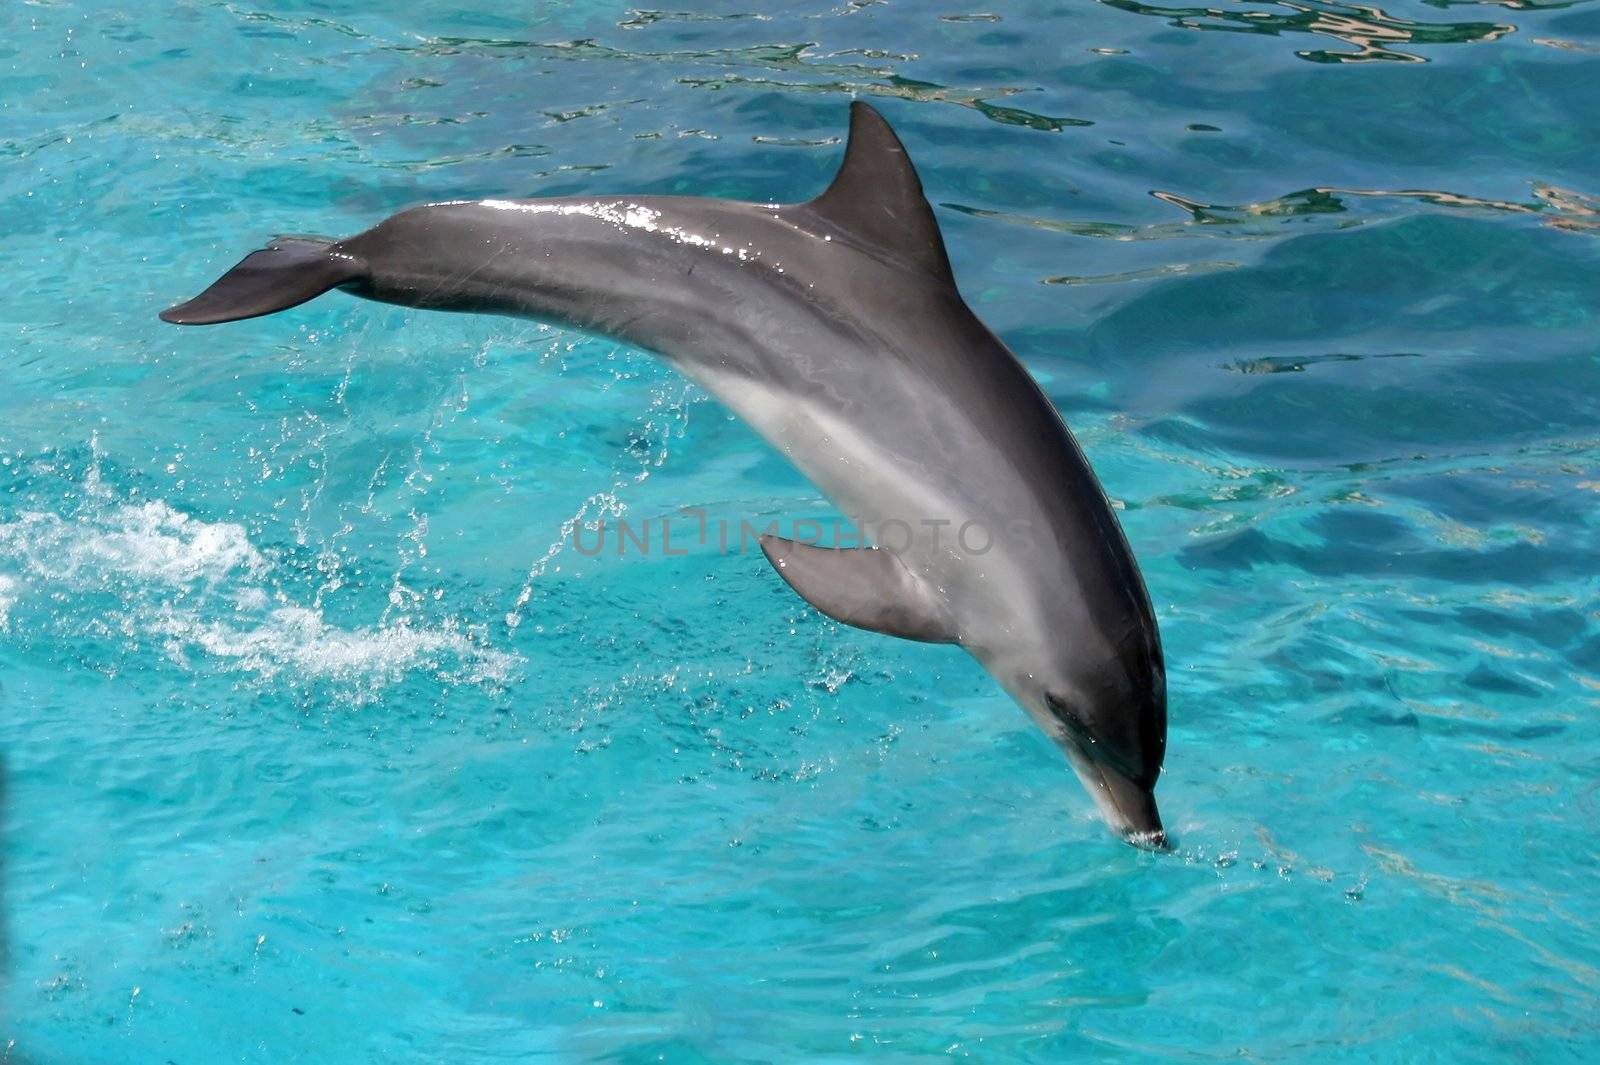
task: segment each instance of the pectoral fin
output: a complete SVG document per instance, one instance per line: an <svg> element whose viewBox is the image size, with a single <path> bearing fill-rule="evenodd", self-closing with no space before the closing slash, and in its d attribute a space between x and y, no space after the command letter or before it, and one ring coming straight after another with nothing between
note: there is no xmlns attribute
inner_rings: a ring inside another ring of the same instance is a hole
<svg viewBox="0 0 1600 1065"><path fill-rule="evenodd" d="M759 539L764 554L791 588L822 613L845 624L893 636L926 642L956 642L956 636L940 605L892 552L873 548L839 549L819 548L768 534Z"/></svg>

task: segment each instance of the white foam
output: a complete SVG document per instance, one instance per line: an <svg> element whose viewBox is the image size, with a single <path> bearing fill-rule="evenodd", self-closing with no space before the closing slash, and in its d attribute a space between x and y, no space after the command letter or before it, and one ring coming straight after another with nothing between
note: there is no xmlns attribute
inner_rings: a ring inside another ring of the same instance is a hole
<svg viewBox="0 0 1600 1065"><path fill-rule="evenodd" d="M275 608L260 624L242 626L219 621L204 621L172 612L151 622L150 631L167 638L167 650L176 661L186 661L190 651L198 650L235 668L271 679L283 674L382 684L398 680L406 673L419 668L451 680L470 682L505 682L520 662L519 656L478 645L466 633L447 627L418 627L404 621L390 625L344 629L328 624L320 611L294 606Z"/></svg>
<svg viewBox="0 0 1600 1065"><path fill-rule="evenodd" d="M265 560L249 541L244 527L233 523L209 523L195 520L160 501L116 507L102 517L68 521L53 513L23 512L15 522L0 523L0 553L23 561L29 570L50 580L67 582L77 587L117 575L174 585L202 580L213 584L238 569L254 575L266 569Z"/></svg>
<svg viewBox="0 0 1600 1065"><path fill-rule="evenodd" d="M156 643L176 664L193 669L195 657L266 680L320 678L357 684L363 696L416 670L453 682L506 682L521 662L520 656L486 646L481 630L457 622L429 625L406 619L346 628L329 623L320 607L297 604L272 580L275 564L238 523L197 520L160 500L137 504L98 499L82 513L70 517L31 510L0 524L0 565L20 571L20 576L0 575L0 630L22 596L48 598L65 607L57 616L71 626L75 615L90 615L89 626L103 630L102 617L136 643ZM70 596L111 595L116 604L109 612L97 604L72 605Z"/></svg>
<svg viewBox="0 0 1600 1065"><path fill-rule="evenodd" d="M14 577L0 574L0 632L6 631L9 624L9 612L20 596L19 583Z"/></svg>

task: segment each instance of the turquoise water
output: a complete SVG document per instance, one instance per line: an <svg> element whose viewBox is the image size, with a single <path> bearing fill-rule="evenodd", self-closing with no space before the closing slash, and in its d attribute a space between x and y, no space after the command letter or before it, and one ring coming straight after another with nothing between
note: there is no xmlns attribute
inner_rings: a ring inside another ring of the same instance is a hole
<svg viewBox="0 0 1600 1065"><path fill-rule="evenodd" d="M715 3L694 15L589 3L521 5L204 0L140 6L39 1L0 8L0 358L0 755L4 760L0 1062L52 1063L934 1060L1593 1061L1599 996L1600 336L1600 3L1226 3L1208 10L1129 3ZM1159 796L1177 853L1144 855L1112 839L1056 751L964 654L839 628L797 601L757 557L689 541L687 555L583 555L572 536L583 521L671 519L686 505L735 523L832 516L826 501L710 398L635 351L510 320L414 313L334 296L272 319L181 331L154 318L275 232L349 233L418 200L609 191L802 200L831 175L851 94L878 102L917 158L970 301L1027 362L1068 417L1119 507L1160 615L1169 660L1172 734Z"/></svg>

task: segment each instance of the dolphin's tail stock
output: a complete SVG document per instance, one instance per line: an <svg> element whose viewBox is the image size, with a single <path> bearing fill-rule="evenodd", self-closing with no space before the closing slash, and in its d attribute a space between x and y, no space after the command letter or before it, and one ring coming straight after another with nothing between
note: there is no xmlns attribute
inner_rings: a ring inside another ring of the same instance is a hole
<svg viewBox="0 0 1600 1065"><path fill-rule="evenodd" d="M307 237L278 237L265 248L251 253L197 297L161 312L160 319L170 323L186 325L214 324L261 316L296 306L336 287L369 276L366 262L339 249L333 240Z"/></svg>

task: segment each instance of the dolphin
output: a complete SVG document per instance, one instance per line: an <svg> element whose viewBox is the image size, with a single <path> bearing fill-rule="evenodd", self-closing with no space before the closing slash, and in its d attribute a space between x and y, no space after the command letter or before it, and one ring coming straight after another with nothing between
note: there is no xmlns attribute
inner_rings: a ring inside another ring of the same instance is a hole
<svg viewBox="0 0 1600 1065"><path fill-rule="evenodd" d="M1111 828L1137 847L1168 847L1153 793L1167 744L1165 669L1157 624L1139 568L1106 495L1062 418L1014 354L975 316L958 291L940 230L905 148L878 111L859 101L851 106L848 146L836 179L806 204L780 205L673 196L458 200L410 208L347 240L282 236L249 255L198 296L160 313L165 322L195 326L284 311L332 289L407 307L525 317L608 337L656 354L709 391L776 448L862 528L879 530L874 547L830 548L766 534L760 547L784 581L818 611L845 624L910 640L958 644L973 655L1058 745Z"/></svg>

